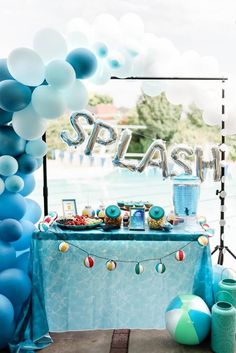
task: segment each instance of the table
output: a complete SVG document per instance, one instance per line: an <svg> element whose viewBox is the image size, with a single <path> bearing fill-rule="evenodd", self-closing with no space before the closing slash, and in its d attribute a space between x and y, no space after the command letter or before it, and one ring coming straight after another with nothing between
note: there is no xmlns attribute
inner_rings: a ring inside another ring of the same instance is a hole
<svg viewBox="0 0 236 353"><path fill-rule="evenodd" d="M211 306L213 302L212 285L212 268L209 247L201 247L196 240L204 231L199 229L191 233L180 230L173 230L169 232L147 230L143 231L129 231L124 229L105 232L101 229L80 232L64 231L55 226L47 232L36 232L33 237L31 251L32 255L31 265L33 289L31 299L26 305L11 346L13 352L24 352L26 346L32 349L44 347L51 342L48 332L97 329L127 328L138 329L165 328L164 313L168 304L177 294L192 293L199 295ZM106 261L95 257L95 266L89 270L82 264L87 253L111 259L133 260L132 263L118 263L116 270L111 272L106 269ZM161 258L166 267L166 272L162 274L157 273L155 269L156 261L143 261L141 260ZM63 239L71 245L67 253L58 252L58 247ZM174 253L183 247L186 257L183 262L176 261ZM144 266L144 273L136 275L134 268L138 261ZM76 246L83 248L87 252L82 252ZM172 252L172 256L164 257Z"/></svg>

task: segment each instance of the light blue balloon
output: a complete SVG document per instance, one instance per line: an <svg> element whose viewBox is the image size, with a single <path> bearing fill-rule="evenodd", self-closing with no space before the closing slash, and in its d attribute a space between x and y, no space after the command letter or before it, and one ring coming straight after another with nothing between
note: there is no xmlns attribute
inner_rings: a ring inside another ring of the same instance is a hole
<svg viewBox="0 0 236 353"><path fill-rule="evenodd" d="M5 296L1 294L0 295L0 349L5 348L11 337L14 331L14 309L12 304L9 299Z"/></svg>
<svg viewBox="0 0 236 353"><path fill-rule="evenodd" d="M5 184L6 190L10 191L8 192L16 193L21 191L24 187L24 181L21 177L17 175L14 175L7 178L6 177Z"/></svg>
<svg viewBox="0 0 236 353"><path fill-rule="evenodd" d="M23 271L27 273L28 273L29 267L29 263L30 253L31 252L27 251L16 258L15 267L22 270Z"/></svg>
<svg viewBox="0 0 236 353"><path fill-rule="evenodd" d="M35 228L34 224L32 222L25 220L21 220L20 223L23 229L22 235L18 240L11 243L11 244L15 249L17 251L22 251L28 249L30 246L31 241L33 232L34 232Z"/></svg>
<svg viewBox="0 0 236 353"><path fill-rule="evenodd" d="M80 80L76 80L74 84L68 89L66 90L65 95L67 105L68 109L73 110L71 111L81 110L85 108L88 103L89 97L88 99L88 94L87 90L85 86Z"/></svg>
<svg viewBox="0 0 236 353"><path fill-rule="evenodd" d="M29 141L26 145L25 152L30 155L36 158L41 158L46 155L47 151L47 144L41 139L37 139L39 140Z"/></svg>
<svg viewBox="0 0 236 353"><path fill-rule="evenodd" d="M4 192L5 188L5 185L4 180L0 178L0 195Z"/></svg>
<svg viewBox="0 0 236 353"><path fill-rule="evenodd" d="M46 66L45 73L45 77L48 83L57 89L64 89L72 85L76 78L75 72L72 66L67 62L63 60L53 60Z"/></svg>
<svg viewBox="0 0 236 353"><path fill-rule="evenodd" d="M19 220L25 216L27 204L23 196L18 193L10 193L6 191L1 195L0 196L0 220L2 220L8 218L12 218L18 220Z"/></svg>
<svg viewBox="0 0 236 353"><path fill-rule="evenodd" d="M43 85L38 87L33 91L32 96L32 103L33 107L38 114L42 117L48 119L54 119L58 118L64 114L66 107L65 100L63 94L58 90L51 86L45 86Z"/></svg>
<svg viewBox="0 0 236 353"><path fill-rule="evenodd" d="M0 272L6 269L14 266L16 258L16 252L13 246L8 243L9 242L0 241Z"/></svg>
<svg viewBox="0 0 236 353"><path fill-rule="evenodd" d="M19 269L13 268L2 271L0 274L0 294L1 294L5 296L11 301L13 305L23 304L29 296L31 292L31 282L29 276L23 271Z"/></svg>
<svg viewBox="0 0 236 353"><path fill-rule="evenodd" d="M17 160L14 157L7 155L0 157L0 175L6 176L10 176L15 174L17 172L18 168L18 164Z"/></svg>
<svg viewBox="0 0 236 353"><path fill-rule="evenodd" d="M22 190L20 192L21 195L25 197L32 193L35 188L36 184L35 179L33 174L23 174L19 173L16 175L18 175L22 178L24 182L24 186Z"/></svg>
<svg viewBox="0 0 236 353"><path fill-rule="evenodd" d="M33 223L34 224L38 222L40 220L42 213L41 209L38 203L35 201L29 198L25 198L26 203L27 207L26 212L23 218L23 220L27 220Z"/></svg>

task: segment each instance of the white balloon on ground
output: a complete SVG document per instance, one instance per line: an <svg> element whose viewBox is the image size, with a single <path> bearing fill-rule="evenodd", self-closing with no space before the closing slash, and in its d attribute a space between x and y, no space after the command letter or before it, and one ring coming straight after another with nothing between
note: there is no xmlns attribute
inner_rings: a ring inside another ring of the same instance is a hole
<svg viewBox="0 0 236 353"><path fill-rule="evenodd" d="M26 140L34 140L39 138L45 133L47 125L46 120L40 117L34 109L32 105L33 104L29 104L25 109L20 111L13 114L12 123L14 129L17 134L21 137Z"/></svg>
<svg viewBox="0 0 236 353"><path fill-rule="evenodd" d="M85 86L81 81L78 80L77 79L71 87L65 91L65 98L68 109L72 110L72 111L84 109L87 105L89 99L87 90Z"/></svg>
<svg viewBox="0 0 236 353"><path fill-rule="evenodd" d="M45 73L45 77L47 82L52 86L57 89L65 89L74 83L76 79L76 75L74 70L72 66L67 62L63 60L53 60L46 66Z"/></svg>
<svg viewBox="0 0 236 353"><path fill-rule="evenodd" d="M36 33L33 42L33 46L35 50L41 57L44 61L46 63L54 59L64 59L67 53L67 45L65 40L61 33L54 29L50 28L44 28Z"/></svg>
<svg viewBox="0 0 236 353"><path fill-rule="evenodd" d="M41 84L44 80L44 66L43 62L41 58L34 50L27 48L21 47L23 48L17 48L12 51L9 55L7 61L7 65L10 73L15 79L23 84L31 86L37 86Z"/></svg>
<svg viewBox="0 0 236 353"><path fill-rule="evenodd" d="M43 85L38 87L33 91L32 96L32 104L35 110L38 114L44 118L49 119L54 119L58 118L63 115L66 109L66 105L64 95L58 90L51 86L47 86ZM70 86L73 87L73 84Z"/></svg>

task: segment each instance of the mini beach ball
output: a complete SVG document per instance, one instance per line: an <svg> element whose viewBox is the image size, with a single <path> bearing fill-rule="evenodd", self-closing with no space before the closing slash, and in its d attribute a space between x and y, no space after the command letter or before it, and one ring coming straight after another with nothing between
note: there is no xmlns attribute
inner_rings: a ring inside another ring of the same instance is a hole
<svg viewBox="0 0 236 353"><path fill-rule="evenodd" d="M117 264L114 260L110 260L106 262L106 267L108 271L112 271L116 269L117 265Z"/></svg>
<svg viewBox="0 0 236 353"><path fill-rule="evenodd" d="M209 332L211 324L211 315L209 310L206 304L200 297L193 295L179 295L172 300L166 310L165 317L166 327L170 334L173 339L177 342L181 344L192 345L197 345L201 343L207 336Z"/></svg>
<svg viewBox="0 0 236 353"><path fill-rule="evenodd" d="M70 246L69 245L69 244L65 242L61 242L59 245L59 251L63 253L67 252L68 251Z"/></svg>
<svg viewBox="0 0 236 353"><path fill-rule="evenodd" d="M175 255L175 259L180 262L184 261L185 257L185 254L183 250L178 250Z"/></svg>
<svg viewBox="0 0 236 353"><path fill-rule="evenodd" d="M94 261L93 257L89 256L87 256L84 260L84 266L88 268L92 268L94 265Z"/></svg>

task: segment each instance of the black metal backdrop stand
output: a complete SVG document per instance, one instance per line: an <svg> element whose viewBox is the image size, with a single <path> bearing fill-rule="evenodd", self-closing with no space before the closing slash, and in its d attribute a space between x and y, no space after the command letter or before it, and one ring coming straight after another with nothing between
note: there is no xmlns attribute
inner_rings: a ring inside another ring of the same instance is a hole
<svg viewBox="0 0 236 353"><path fill-rule="evenodd" d="M216 246L212 253L212 255L218 251L219 251L218 258L218 264L223 264L224 260L224 254L226 250L235 260L236 256L224 243L225 219L225 199L226 195L225 190L225 152L223 148L221 150L221 189L216 191L216 194L219 195L220 203L220 244ZM129 77L125 78L111 77L112 80L165 80L188 81L222 81L222 116L221 129L222 127L221 136L221 147L225 142L225 137L224 133L225 125L225 102L224 104L225 96L225 90L224 83L229 79L222 77L143 77L140 76L136 77ZM47 171L47 157L45 156L43 160L43 187L44 209L44 214L47 215L48 213L48 194ZM43 139L46 143L46 132L43 136Z"/></svg>

